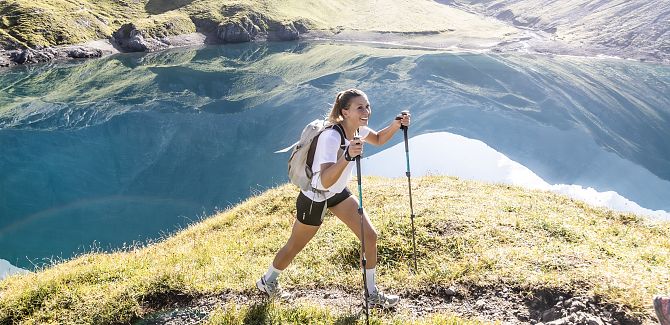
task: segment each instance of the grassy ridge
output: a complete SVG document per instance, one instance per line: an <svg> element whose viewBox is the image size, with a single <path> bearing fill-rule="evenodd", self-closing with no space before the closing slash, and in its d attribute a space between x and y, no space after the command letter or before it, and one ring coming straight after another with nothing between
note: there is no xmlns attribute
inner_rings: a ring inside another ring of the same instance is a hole
<svg viewBox="0 0 670 325"><path fill-rule="evenodd" d="M630 315L641 317L651 315L648 302L654 294L670 291L670 228L667 223L653 223L634 215L595 208L562 196L502 185L483 184L446 177L425 177L416 179L413 190L416 219L419 273L412 276L407 266L411 258L410 228L405 179L365 178L364 183L365 206L380 234L378 276L381 286L408 293L416 293L428 286L471 285L496 287L511 286L530 291L544 289L599 297L604 302L618 306ZM227 291L243 293L253 287L289 234L294 212L295 187L287 185L266 192L192 226L159 243L112 254L91 253L33 274L12 277L0 283L0 323L9 322L107 323L128 322L143 316L149 301L162 294L176 292L195 295ZM287 288L338 287L353 291L361 284L358 263L358 242L342 223L329 217L317 235L282 276L282 284ZM304 316L315 321L344 317L316 307L279 306L270 313L279 319ZM238 322L258 311L222 306L210 318L213 323ZM461 322L450 315L437 314L420 322ZM403 315L387 316L376 320L383 322L404 322Z"/></svg>
<svg viewBox="0 0 670 325"><path fill-rule="evenodd" d="M0 31L0 44L17 43L24 46L35 47L42 47L66 44L73 44L107 37L125 22L146 16L143 3L135 1L113 0L92 1L84 0L47 0L33 1L5 0L0 3Z"/></svg>

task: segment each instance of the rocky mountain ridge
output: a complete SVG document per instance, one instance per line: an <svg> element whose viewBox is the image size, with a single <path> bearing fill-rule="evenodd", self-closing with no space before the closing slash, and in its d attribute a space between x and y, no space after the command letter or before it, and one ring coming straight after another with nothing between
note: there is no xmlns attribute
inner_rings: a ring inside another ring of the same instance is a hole
<svg viewBox="0 0 670 325"><path fill-rule="evenodd" d="M632 0L599 1L573 0L551 2L510 0L449 0L441 2L470 12L495 18L521 28L525 28L550 33L559 41L592 48L600 53L638 59L666 62L670 59L670 2L664 1Z"/></svg>
<svg viewBox="0 0 670 325"><path fill-rule="evenodd" d="M415 46L417 42L428 47L468 50L479 48L500 52L523 51L556 54L587 55L606 55L665 63L670 62L670 2L636 0L596 1L578 0L546 3L539 1L501 0L454 0L408 2L388 2L386 7L398 7L390 15L378 14L379 4L356 3L363 12L354 17L355 22L328 18L352 7L348 0L332 3L316 0L305 4L281 3L271 0L250 0L232 4L211 0L187 0L168 3L160 0L108 0L92 3L82 0L66 5L54 0L40 0L48 3L43 6L7 0L0 2L0 66L51 61L55 59L99 57L109 52L82 43L96 39L107 39L117 52L148 52L197 43L217 44L245 42L261 40L286 41L312 37L340 40L349 39L398 43ZM389 19L398 15L406 15L405 20L427 19L423 26L408 30L407 25L389 21L388 26L380 25L379 19ZM462 38L482 39L482 35L489 38L480 45L463 45ZM504 34L491 32L487 24L494 30L508 28ZM436 12L436 5L443 7L451 11Z"/></svg>

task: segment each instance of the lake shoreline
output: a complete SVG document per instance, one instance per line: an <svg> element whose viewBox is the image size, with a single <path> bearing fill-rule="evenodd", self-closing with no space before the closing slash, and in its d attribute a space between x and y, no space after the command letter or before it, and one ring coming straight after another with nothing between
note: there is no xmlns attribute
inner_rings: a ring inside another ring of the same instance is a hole
<svg viewBox="0 0 670 325"><path fill-rule="evenodd" d="M670 64L670 59L656 57L649 53L632 53L617 49L601 47L578 47L553 39L552 35L544 32L526 30L517 35L511 35L503 39L496 37L472 37L463 32L457 32L453 30L437 31L405 32L346 30L314 30L299 35L298 39L289 41L323 41L379 45L430 50L447 51L457 53L497 53L501 54L512 53L554 56L599 57L662 64ZM101 39L79 44L50 47L39 49L0 50L0 68L29 64L72 60L77 59L98 58L121 53L137 53L124 51L114 44L112 39ZM198 46L234 44L230 43L211 42L207 34L197 32L168 37L162 40L167 45L157 50L142 52L153 53L169 49ZM249 41L252 42L276 42L263 37Z"/></svg>

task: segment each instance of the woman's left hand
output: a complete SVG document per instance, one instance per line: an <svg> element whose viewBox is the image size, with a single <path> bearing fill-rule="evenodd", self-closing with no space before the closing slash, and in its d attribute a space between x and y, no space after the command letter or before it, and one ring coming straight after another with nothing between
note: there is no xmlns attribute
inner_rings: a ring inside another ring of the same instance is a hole
<svg viewBox="0 0 670 325"><path fill-rule="evenodd" d="M411 119L411 113L408 112L410 111L403 111L402 113L397 116L395 121L401 126L407 127L410 125Z"/></svg>

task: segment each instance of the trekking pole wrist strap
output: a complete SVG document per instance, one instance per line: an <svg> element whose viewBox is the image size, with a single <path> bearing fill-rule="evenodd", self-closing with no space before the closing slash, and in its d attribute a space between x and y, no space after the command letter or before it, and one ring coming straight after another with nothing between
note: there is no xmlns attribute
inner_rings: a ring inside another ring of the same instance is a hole
<svg viewBox="0 0 670 325"><path fill-rule="evenodd" d="M344 157L346 161L354 161L355 159L355 157L351 157L349 153L348 152L349 147L347 146L345 150Z"/></svg>

